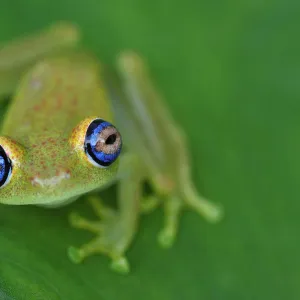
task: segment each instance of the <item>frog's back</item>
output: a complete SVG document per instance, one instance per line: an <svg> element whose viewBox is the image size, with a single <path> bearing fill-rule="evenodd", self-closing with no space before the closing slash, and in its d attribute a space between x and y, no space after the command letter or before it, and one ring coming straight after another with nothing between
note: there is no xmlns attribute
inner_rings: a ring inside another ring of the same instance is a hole
<svg viewBox="0 0 300 300"><path fill-rule="evenodd" d="M2 129L2 134L7 135L21 142L29 142L28 137L42 134L49 131L69 136L70 132L75 125L88 116L98 114L106 120L111 121L112 118L109 105L105 91L100 79L99 65L94 58L86 54L74 54L67 57L48 58L35 65L26 75L22 81L4 121Z"/></svg>

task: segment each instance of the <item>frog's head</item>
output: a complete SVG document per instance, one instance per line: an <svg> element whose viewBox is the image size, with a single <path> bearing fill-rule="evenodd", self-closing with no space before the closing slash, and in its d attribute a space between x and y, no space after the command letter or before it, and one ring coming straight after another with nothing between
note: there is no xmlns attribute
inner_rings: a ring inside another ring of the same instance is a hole
<svg viewBox="0 0 300 300"><path fill-rule="evenodd" d="M53 206L62 204L80 195L103 186L112 181L118 169L118 157L121 151L122 143L120 133L112 124L96 117L91 117L82 121L69 133L62 132L38 136L28 138L28 148L7 137L0 137L0 203L11 204L36 204Z"/></svg>

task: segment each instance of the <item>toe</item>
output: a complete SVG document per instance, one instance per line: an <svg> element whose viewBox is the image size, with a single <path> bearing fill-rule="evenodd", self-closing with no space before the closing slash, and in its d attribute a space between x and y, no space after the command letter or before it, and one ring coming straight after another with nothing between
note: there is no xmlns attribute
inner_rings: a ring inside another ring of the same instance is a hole
<svg viewBox="0 0 300 300"><path fill-rule="evenodd" d="M128 261L125 257L118 257L120 258L113 259L111 265L112 270L113 270L121 274L128 274L130 271L130 267Z"/></svg>

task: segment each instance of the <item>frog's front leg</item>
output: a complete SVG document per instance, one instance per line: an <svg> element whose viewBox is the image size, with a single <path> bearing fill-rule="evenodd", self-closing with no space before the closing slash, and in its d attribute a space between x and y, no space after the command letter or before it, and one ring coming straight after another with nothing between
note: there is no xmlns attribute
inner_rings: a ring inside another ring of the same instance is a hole
<svg viewBox="0 0 300 300"><path fill-rule="evenodd" d="M140 208L140 200L142 196L142 184L143 176L139 163L135 157L126 154L122 159L120 170L120 181L118 187L118 210L114 210L105 206L97 196L89 196L88 200L97 216L101 220L97 221L91 221L84 218L75 213L70 214L70 221L72 226L90 231L96 234L96 238L79 248L69 247L69 256L73 262L78 263L87 257L97 253L109 256L112 260L111 268L120 273L128 273L130 268L125 253L131 243L136 231Z"/></svg>

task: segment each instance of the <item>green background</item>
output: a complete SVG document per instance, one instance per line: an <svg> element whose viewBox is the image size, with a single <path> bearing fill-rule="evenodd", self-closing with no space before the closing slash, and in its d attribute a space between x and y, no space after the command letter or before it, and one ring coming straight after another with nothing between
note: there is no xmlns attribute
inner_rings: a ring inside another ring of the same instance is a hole
<svg viewBox="0 0 300 300"><path fill-rule="evenodd" d="M206 299L300 299L299 221L300 199L299 181L300 177L300 121L300 83L299 1L265 1L261 0L243 1L218 0L206 1L168 1L162 0L140 1L82 1L0 0L0 40L5 41L43 27L56 20L70 20L79 24L84 34L84 44L96 52L104 62L112 63L116 54L125 47L135 49L147 57L153 75L173 114L187 132L194 165L193 174L197 187L205 196L222 203L226 210L226 218L219 225L210 225L191 212L184 214L178 241L171 250L161 250L155 241L162 222L162 211L143 217L136 241L127 254L133 269L129 276L120 276L110 271L105 257L92 257L81 266L71 265L66 256L67 245L77 245L89 239L89 234L68 228L66 214L70 208L52 211L29 207L0 207L0 299L64 299L68 300L87 299L159 299ZM71 208L83 210L85 205L79 201ZM105 196L113 198L114 188Z"/></svg>

